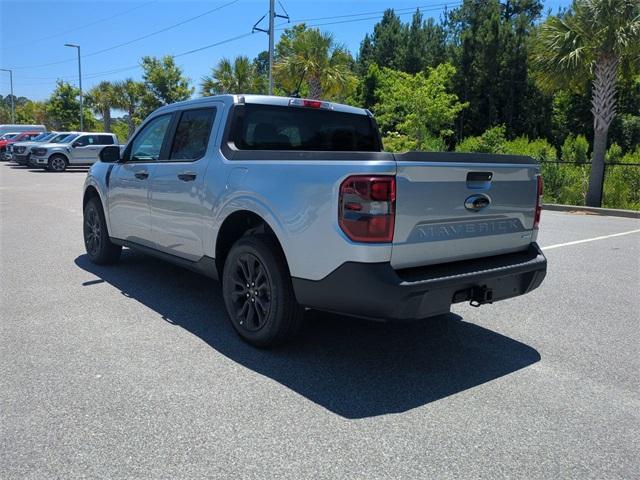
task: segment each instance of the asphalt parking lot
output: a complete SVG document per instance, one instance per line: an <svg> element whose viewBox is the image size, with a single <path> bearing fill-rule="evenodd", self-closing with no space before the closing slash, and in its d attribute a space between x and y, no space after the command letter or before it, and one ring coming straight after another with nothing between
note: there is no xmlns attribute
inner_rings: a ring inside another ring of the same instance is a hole
<svg viewBox="0 0 640 480"><path fill-rule="evenodd" d="M312 312L297 343L277 351L258 351L240 342L227 321L218 286L212 280L127 250L118 266L97 268L85 258L81 231L83 171L56 174L0 164L0 479L99 478L367 478L640 478L640 232L611 236L640 229L640 220L544 211L539 242L546 250L550 268L545 283L530 295L476 309L466 305L455 306L451 315L411 325L387 325ZM606 237L580 244L572 241Z"/></svg>

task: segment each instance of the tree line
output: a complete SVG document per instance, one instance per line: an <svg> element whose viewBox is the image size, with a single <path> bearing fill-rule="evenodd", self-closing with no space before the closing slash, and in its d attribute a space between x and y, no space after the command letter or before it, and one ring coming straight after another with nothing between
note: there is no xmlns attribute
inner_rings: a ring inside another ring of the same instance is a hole
<svg viewBox="0 0 640 480"><path fill-rule="evenodd" d="M386 150L394 151L415 149L436 150L492 151L510 153L546 152L543 161L566 161L564 180L578 183L573 172L584 168L576 203L600 204L605 163L613 158L629 163L640 163L640 3L636 0L575 0L569 9L543 18L543 3L539 0L464 0L460 6L444 13L439 20L424 17L418 9L407 23L389 8L370 33L366 34L355 57L330 33L300 24L284 30L275 48L275 93L343 102L371 109L380 125ZM102 82L88 92L86 125L98 126L95 114L102 119L103 128L126 138L146 115L158 106L190 98L196 90L171 57L142 57L142 81ZM267 93L268 53L263 52L253 59L243 56L221 59L198 84L198 93L204 96L225 93ZM17 99L17 117L46 123L55 128L77 128L79 107L76 88L60 80L47 103ZM629 193L623 205L640 208L640 194ZM125 110L125 118L111 125L111 109ZM0 115L6 118L6 97ZM562 200L561 191L550 193ZM579 165L571 171L569 162Z"/></svg>

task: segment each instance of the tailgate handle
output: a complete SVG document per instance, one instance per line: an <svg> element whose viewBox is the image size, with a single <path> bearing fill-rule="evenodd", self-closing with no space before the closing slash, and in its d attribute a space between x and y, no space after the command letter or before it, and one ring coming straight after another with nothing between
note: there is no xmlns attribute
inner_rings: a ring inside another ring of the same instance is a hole
<svg viewBox="0 0 640 480"><path fill-rule="evenodd" d="M472 172L467 172L466 182L467 188L472 189L489 189L491 186L491 181L493 177L493 172Z"/></svg>

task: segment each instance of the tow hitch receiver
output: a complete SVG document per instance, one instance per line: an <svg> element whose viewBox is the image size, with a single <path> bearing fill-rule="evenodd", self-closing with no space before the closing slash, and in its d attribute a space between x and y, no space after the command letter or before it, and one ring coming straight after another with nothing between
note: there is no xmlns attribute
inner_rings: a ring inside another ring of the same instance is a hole
<svg viewBox="0 0 640 480"><path fill-rule="evenodd" d="M471 289L471 294L470 305L474 307L478 307L484 304L491 304L493 301L493 290L489 288L485 285L486 286L475 287Z"/></svg>

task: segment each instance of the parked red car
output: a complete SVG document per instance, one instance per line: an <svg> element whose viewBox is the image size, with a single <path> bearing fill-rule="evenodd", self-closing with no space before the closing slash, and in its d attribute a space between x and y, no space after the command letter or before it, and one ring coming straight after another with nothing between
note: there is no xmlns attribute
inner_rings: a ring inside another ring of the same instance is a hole
<svg viewBox="0 0 640 480"><path fill-rule="evenodd" d="M25 132L21 132L16 135L7 134L0 139L0 159L5 160L4 156L8 145L17 142L25 141L29 141L41 134L43 132L31 131L27 131Z"/></svg>

